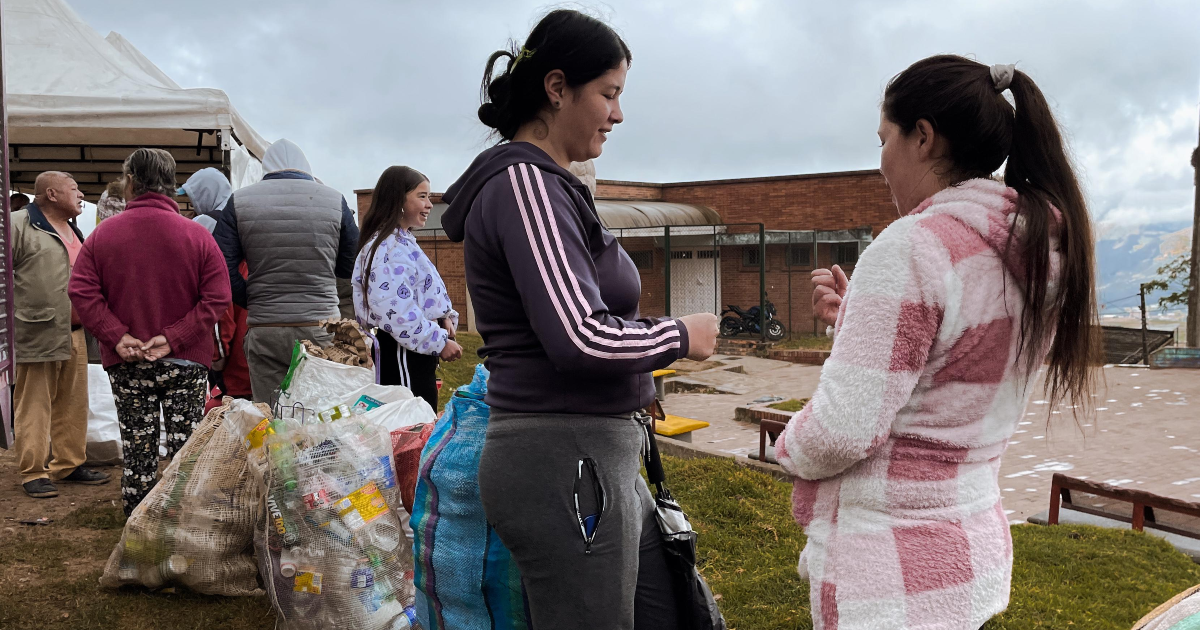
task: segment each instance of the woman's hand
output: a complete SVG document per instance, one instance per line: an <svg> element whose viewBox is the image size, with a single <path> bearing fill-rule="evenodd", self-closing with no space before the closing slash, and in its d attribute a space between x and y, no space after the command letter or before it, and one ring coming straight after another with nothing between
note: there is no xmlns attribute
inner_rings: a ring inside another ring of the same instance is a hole
<svg viewBox="0 0 1200 630"><path fill-rule="evenodd" d="M718 326L719 320L717 316L711 313L698 313L678 318L687 330L689 342L687 358L699 361L705 360L713 354L718 333Z"/></svg>
<svg viewBox="0 0 1200 630"><path fill-rule="evenodd" d="M440 353L439 356L443 361L452 362L460 358L463 353L462 347L453 340L449 339Z"/></svg>
<svg viewBox="0 0 1200 630"><path fill-rule="evenodd" d="M812 281L814 286L813 293L813 313L816 318L827 325L832 326L836 324L838 314L848 286L848 278L839 265L835 265L830 269L816 269L811 272Z"/></svg>
<svg viewBox="0 0 1200 630"><path fill-rule="evenodd" d="M140 349L144 358L149 361L156 361L169 355L172 350L165 336L161 335L157 335L148 342L144 343Z"/></svg>
<svg viewBox="0 0 1200 630"><path fill-rule="evenodd" d="M456 330L452 327L451 321L449 317L445 317L438 320L439 325L447 332L448 339L452 340L456 340Z"/></svg>
<svg viewBox="0 0 1200 630"><path fill-rule="evenodd" d="M141 349L144 343L128 334L125 334L117 345L115 349L120 358L126 362L137 362L143 360L144 356Z"/></svg>

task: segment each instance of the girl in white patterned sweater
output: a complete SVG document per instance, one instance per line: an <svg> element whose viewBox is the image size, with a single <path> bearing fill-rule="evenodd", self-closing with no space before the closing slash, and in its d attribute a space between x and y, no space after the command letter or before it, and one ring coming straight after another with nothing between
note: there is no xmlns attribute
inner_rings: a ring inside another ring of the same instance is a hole
<svg viewBox="0 0 1200 630"><path fill-rule="evenodd" d="M432 208L428 178L407 166L392 166L385 170L374 189L371 204L363 221L358 254L352 276L356 319L366 328L378 328L376 337L379 348L378 375L381 384L406 386L417 396L425 398L433 409L437 409L436 369L439 359L452 362L462 356L462 348L454 341L459 315L453 308L446 287L435 266L423 252L411 231L424 226Z"/></svg>

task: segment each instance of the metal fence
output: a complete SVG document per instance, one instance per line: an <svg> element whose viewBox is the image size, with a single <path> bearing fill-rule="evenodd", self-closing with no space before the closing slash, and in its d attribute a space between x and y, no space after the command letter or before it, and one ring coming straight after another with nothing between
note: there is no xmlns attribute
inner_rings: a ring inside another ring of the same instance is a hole
<svg viewBox="0 0 1200 630"><path fill-rule="evenodd" d="M862 250L871 242L871 228L832 231L810 230L768 230L762 222L695 226L672 226L610 229L639 268L642 280L641 313L652 316L678 316L699 312L710 312L722 316L722 335L730 337L778 338L817 333L817 326L811 315L811 270L838 264L852 268Z"/></svg>

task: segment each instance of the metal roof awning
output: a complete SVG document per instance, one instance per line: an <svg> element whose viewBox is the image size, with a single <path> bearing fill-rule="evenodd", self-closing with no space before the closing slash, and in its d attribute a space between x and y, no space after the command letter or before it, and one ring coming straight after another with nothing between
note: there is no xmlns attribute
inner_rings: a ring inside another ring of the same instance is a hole
<svg viewBox="0 0 1200 630"><path fill-rule="evenodd" d="M602 223L608 229L643 228L670 226L707 226L718 225L722 223L720 216L714 209L701 205L648 201L611 201L605 200L594 203Z"/></svg>
<svg viewBox="0 0 1200 630"><path fill-rule="evenodd" d="M626 236L662 236L662 226L672 226L672 235L691 234L712 234L714 227L721 224L719 215L713 210L705 206L658 202L625 202L597 201L596 206L601 222L606 228L617 231ZM442 229L441 219L448 208L448 204L440 202L434 203L424 230ZM724 232L724 227L717 227L718 232ZM355 192L363 193L369 191L365 190Z"/></svg>

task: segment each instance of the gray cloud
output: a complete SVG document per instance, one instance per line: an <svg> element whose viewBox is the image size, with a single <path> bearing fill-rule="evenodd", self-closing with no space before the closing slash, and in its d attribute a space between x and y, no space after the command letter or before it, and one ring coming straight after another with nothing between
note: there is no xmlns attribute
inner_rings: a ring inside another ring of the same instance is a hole
<svg viewBox="0 0 1200 630"><path fill-rule="evenodd" d="M968 55L987 63L1015 63L1039 83L1058 113L1084 177L1095 215L1121 225L1189 219L1193 176L1187 158L1196 144L1200 74L1200 6L1187 0L1155 2L935 2L930 0L819 2L755 0L614 0L597 8L622 32L635 54L623 102L627 121L613 134L597 167L601 178L661 181L738 177L877 167L877 106L886 80L915 60L943 51ZM100 34L118 30L183 86L220 87L265 138L288 137L303 147L321 178L346 193L370 186L387 165L404 162L425 172L443 190L489 140L474 115L484 59L510 37L521 38L547 7L536 2L352 2L298 1L279 5L221 0L165 6L149 0L75 1L73 6Z"/></svg>

